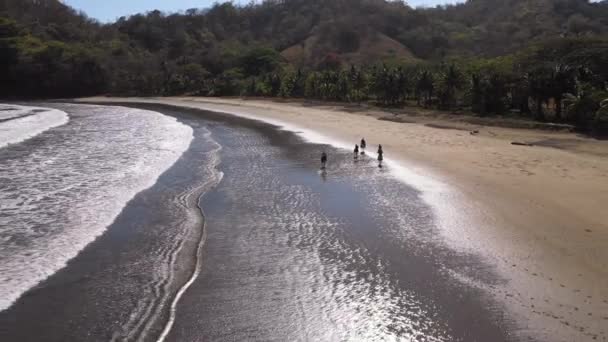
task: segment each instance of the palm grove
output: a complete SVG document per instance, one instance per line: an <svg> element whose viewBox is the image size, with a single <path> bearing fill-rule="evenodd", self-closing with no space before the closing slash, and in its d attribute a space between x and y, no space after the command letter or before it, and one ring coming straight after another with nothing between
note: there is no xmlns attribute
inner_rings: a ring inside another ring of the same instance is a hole
<svg viewBox="0 0 608 342"><path fill-rule="evenodd" d="M608 133L608 2L591 3L584 0L470 0L465 4L427 9L412 9L403 3L380 0L285 0L238 6L229 3L217 4L209 9L167 14L156 11L119 19L115 23L103 25L54 0L3 0L0 4L0 58L3 77L0 86L2 97L70 97L106 93L114 95L158 95L261 96L372 103L383 106L415 105L443 110L452 113L472 112L480 116L506 115L537 120L570 123L585 131L596 134Z"/></svg>

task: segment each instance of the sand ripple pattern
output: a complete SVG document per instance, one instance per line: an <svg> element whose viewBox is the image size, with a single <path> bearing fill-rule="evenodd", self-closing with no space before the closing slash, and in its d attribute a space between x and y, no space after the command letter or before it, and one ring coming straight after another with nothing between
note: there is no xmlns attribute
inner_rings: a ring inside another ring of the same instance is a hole
<svg viewBox="0 0 608 342"><path fill-rule="evenodd" d="M171 226L166 228L156 240L163 242L151 250L145 258L155 263L153 275L149 281L142 287L140 293L141 299L131 313L129 321L124 324L120 330L114 333L111 341L137 341L152 340L156 338L152 332L159 327L164 326L163 331L160 335L159 340L163 340L171 328L175 319L175 306L181 295L187 288L192 279L196 278L200 269L200 249L205 242L204 217L198 203L201 197L220 182L223 174L216 169L220 161L219 154L221 146L212 139L210 131L204 127L197 127L198 143L205 146L204 151L197 151L197 157L200 161L192 171L196 176L196 181L188 183L181 193L171 199L170 203L165 203L172 214L171 219ZM188 243L192 245L185 248Z"/></svg>

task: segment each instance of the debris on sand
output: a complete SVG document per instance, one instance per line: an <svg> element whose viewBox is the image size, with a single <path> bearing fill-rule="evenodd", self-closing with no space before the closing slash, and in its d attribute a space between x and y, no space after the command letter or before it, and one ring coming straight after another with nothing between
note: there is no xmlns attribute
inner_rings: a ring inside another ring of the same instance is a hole
<svg viewBox="0 0 608 342"><path fill-rule="evenodd" d="M515 141L510 143L513 145L522 146L534 146L533 144L524 142L519 142Z"/></svg>

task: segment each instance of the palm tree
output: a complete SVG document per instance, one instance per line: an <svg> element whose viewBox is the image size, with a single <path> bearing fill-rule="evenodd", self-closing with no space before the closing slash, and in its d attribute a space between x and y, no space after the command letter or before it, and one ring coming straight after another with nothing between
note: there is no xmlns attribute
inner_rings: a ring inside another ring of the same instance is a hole
<svg viewBox="0 0 608 342"><path fill-rule="evenodd" d="M544 102L548 100L548 86L546 70L540 68L526 74L525 80L529 91L529 96L535 101L536 105L536 119L543 122L545 118L542 107Z"/></svg>
<svg viewBox="0 0 608 342"><path fill-rule="evenodd" d="M499 114L504 113L505 105L505 99L507 96L507 87L506 85L508 81L504 76L497 73L493 73L488 77L486 89L486 99L485 101L488 112Z"/></svg>
<svg viewBox="0 0 608 342"><path fill-rule="evenodd" d="M383 65L377 75L375 80L376 82L376 87L377 97L381 99L384 104L388 104L390 96L389 94L390 88L390 73L386 65Z"/></svg>
<svg viewBox="0 0 608 342"><path fill-rule="evenodd" d="M600 103L600 109L603 110L608 110L608 98L603 99ZM608 87L607 90L608 92Z"/></svg>
<svg viewBox="0 0 608 342"><path fill-rule="evenodd" d="M397 88L396 90L398 94L398 101L402 103L406 101L408 93L409 80L407 76L406 72L402 67L398 67L396 72L397 84Z"/></svg>
<svg viewBox="0 0 608 342"><path fill-rule="evenodd" d="M429 104L433 94L434 89L434 85L433 74L429 70L425 70L420 73L416 85L416 91L418 99L418 104L420 104L420 100L424 98L424 106L427 106Z"/></svg>
<svg viewBox="0 0 608 342"><path fill-rule="evenodd" d="M471 96L471 101L472 111L484 117L486 108L485 103L485 89L481 75L477 73L473 73L471 76L471 90L470 88Z"/></svg>
<svg viewBox="0 0 608 342"><path fill-rule="evenodd" d="M575 83L572 70L568 65L558 64L553 69L548 79L549 87L548 91L550 95L555 101L555 117L558 121L562 119L562 101L565 94L574 91Z"/></svg>
<svg viewBox="0 0 608 342"><path fill-rule="evenodd" d="M315 98L319 98L319 75L318 73L313 71L313 72L309 73L307 77L306 78L304 88L304 94L306 97Z"/></svg>
<svg viewBox="0 0 608 342"><path fill-rule="evenodd" d="M399 97L399 90L398 85L397 83L398 79L394 71L390 70L387 74L387 77L385 87L385 91L387 99L388 102L392 105L394 105L397 101Z"/></svg>
<svg viewBox="0 0 608 342"><path fill-rule="evenodd" d="M583 98L584 98L582 94L577 92L576 94L570 93L565 94L564 97L563 101L565 108L568 113L572 113L576 112L576 108L578 108L583 100Z"/></svg>
<svg viewBox="0 0 608 342"><path fill-rule="evenodd" d="M303 73L301 69L298 69L295 76L294 85L292 91L292 96L295 97L303 97L304 95L305 83L306 78L304 73Z"/></svg>
<svg viewBox="0 0 608 342"><path fill-rule="evenodd" d="M365 79L363 74L361 70L358 70L353 64L350 71L348 76L349 86L349 100L356 101L359 105L365 97L364 91L365 85Z"/></svg>
<svg viewBox="0 0 608 342"><path fill-rule="evenodd" d="M348 99L349 91L349 78L347 73L346 72L342 72L338 71L336 77L337 77L336 82L336 96L338 100L343 101L347 100Z"/></svg>
<svg viewBox="0 0 608 342"><path fill-rule="evenodd" d="M460 89L464 82L463 75L457 67L453 63L441 74L441 83L444 88L444 103L449 109L453 108L455 97L456 90Z"/></svg>
<svg viewBox="0 0 608 342"><path fill-rule="evenodd" d="M568 93L564 95L563 101L569 116L571 116L573 121L579 124L583 124L587 121L587 117L593 114L598 108L598 103L593 100L589 86L589 85L577 81L574 93Z"/></svg>
<svg viewBox="0 0 608 342"><path fill-rule="evenodd" d="M519 109L521 115L530 115L529 99L530 95L529 85L527 81L526 74L513 80L511 84L510 91L512 98L513 102L513 106Z"/></svg>

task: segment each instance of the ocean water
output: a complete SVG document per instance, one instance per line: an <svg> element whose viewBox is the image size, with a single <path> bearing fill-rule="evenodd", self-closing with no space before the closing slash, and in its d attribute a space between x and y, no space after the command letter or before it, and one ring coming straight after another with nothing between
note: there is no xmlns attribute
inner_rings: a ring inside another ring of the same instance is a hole
<svg viewBox="0 0 608 342"><path fill-rule="evenodd" d="M265 123L214 113L155 106L140 106L146 110L120 107L53 104L54 108L70 114L69 124L48 130L29 140L0 149L0 160L11 166L0 170L1 199L0 222L0 277L13 283L0 288L10 298L0 316L0 340L36 341L42 335L48 341L84 340L105 341L211 341L224 340L303 341L307 340L426 341L514 341L511 322L490 296L455 279L453 273L464 273L488 285L500 281L476 256L449 248L441 236L435 211L426 203L422 192L399 181L391 163L380 169L372 155L354 158L351 152L328 144L310 143L307 139ZM321 151L329 152L330 160L326 171L318 169Z"/></svg>
<svg viewBox="0 0 608 342"><path fill-rule="evenodd" d="M2 113L4 122L0 122L0 142L12 143L0 147L0 306L0 310L8 307L22 294L61 268L83 248L101 234L109 226L131 198L140 191L153 185L159 175L172 165L189 146L192 136L192 129L163 114L134 109L66 105L62 107L70 112L69 123L65 111L57 109L46 109L17 106L5 106ZM11 131L3 136L5 130Z"/></svg>

